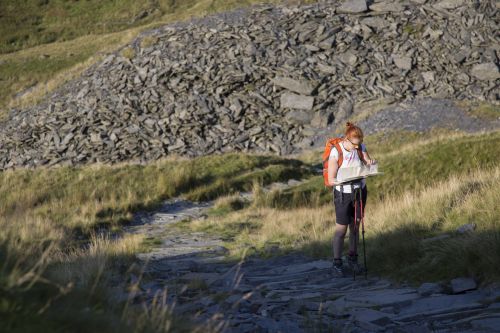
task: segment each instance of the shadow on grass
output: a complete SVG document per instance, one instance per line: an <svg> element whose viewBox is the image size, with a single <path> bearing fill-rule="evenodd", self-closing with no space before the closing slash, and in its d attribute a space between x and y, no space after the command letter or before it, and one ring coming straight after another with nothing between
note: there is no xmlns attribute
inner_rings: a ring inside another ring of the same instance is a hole
<svg viewBox="0 0 500 333"><path fill-rule="evenodd" d="M475 278L478 282L486 284L496 281L500 281L500 272L497 265L500 259L500 230L478 231L467 232L463 234L456 232L447 233L417 226L404 226L376 235L370 233L369 226L365 226L366 261L369 274L375 274L399 282L405 282L417 286L424 282L433 282L446 281L458 277L466 276ZM331 240L323 242L315 241L303 246L297 251L305 253L316 258L333 259L332 245ZM360 263L364 264L362 230L360 225L358 251ZM347 232L344 243L343 256L348 254L349 232Z"/></svg>
<svg viewBox="0 0 500 333"><path fill-rule="evenodd" d="M174 331L183 332L191 332L194 327L185 316L171 316L168 312L168 305L156 307L132 298L135 285L137 270L133 263L135 258L125 255L116 255L109 257L106 265L89 271L81 260L95 263L100 261L99 255L90 254L84 258L79 258L71 262L56 262L46 266L39 272L29 273L38 263L35 258L17 258L12 254L8 255L6 248L0 245L0 321L2 325L1 331L17 333L38 332L145 332L149 333L166 332L164 324L169 323ZM70 271L74 276L67 283L55 276L62 271ZM129 292L115 290L117 278L121 284L127 281ZM87 275L88 282L82 284L82 279L79 275ZM163 318L158 318L161 312Z"/></svg>

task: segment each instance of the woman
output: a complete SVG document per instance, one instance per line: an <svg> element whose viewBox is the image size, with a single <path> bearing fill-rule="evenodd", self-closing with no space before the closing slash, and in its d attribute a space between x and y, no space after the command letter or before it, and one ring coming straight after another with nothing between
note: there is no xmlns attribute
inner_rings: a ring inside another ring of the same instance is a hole
<svg viewBox="0 0 500 333"><path fill-rule="evenodd" d="M357 245L359 242L359 229L361 210L358 197L356 208L356 221L354 221L355 210L354 203L354 196L355 192L361 191L363 216L367 197L366 179L362 179L339 185L342 180L342 168L359 167L363 164L369 165L377 163L370 157L363 142L363 132L359 127L350 122L346 122L345 136L339 145L342 149L343 159L340 169L337 162L339 155L337 148L333 147L331 150L328 165L328 175L329 181L333 185L333 197L336 214L336 225L333 240L333 251L334 255L333 268L332 272L334 277L341 277L345 276L345 270L341 259L347 227L349 225L349 252L348 261L349 267L357 273L364 272L365 268L358 263ZM363 161L361 160L356 149L361 146Z"/></svg>

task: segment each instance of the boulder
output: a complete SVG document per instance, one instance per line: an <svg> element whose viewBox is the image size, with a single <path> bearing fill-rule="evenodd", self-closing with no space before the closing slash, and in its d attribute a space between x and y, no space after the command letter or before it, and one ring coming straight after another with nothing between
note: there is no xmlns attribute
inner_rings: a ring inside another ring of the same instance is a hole
<svg viewBox="0 0 500 333"><path fill-rule="evenodd" d="M463 292L469 290L473 290L477 288L477 284L473 278L465 277L460 277L458 278L452 279L450 283L451 285L452 292L455 294Z"/></svg>
<svg viewBox="0 0 500 333"><path fill-rule="evenodd" d="M297 110L293 110L293 111L288 112L285 117L285 119L294 124L308 124L311 122L312 118L312 114L309 112Z"/></svg>
<svg viewBox="0 0 500 333"><path fill-rule="evenodd" d="M406 70L410 70L412 67L412 58L407 56L397 54L393 54L392 57L394 64L399 68Z"/></svg>
<svg viewBox="0 0 500 333"><path fill-rule="evenodd" d="M340 13L359 13L364 12L368 10L367 2L364 0L347 0L342 3L341 6L337 8L337 12Z"/></svg>
<svg viewBox="0 0 500 333"><path fill-rule="evenodd" d="M476 224L474 223L467 223L469 224L464 224L459 227L458 227L456 231L459 233L465 233L474 231L476 227Z"/></svg>
<svg viewBox="0 0 500 333"><path fill-rule="evenodd" d="M311 110L313 106L314 102L314 97L301 95L286 92L282 94L280 100L280 104L282 108L291 108L296 109Z"/></svg>
<svg viewBox="0 0 500 333"><path fill-rule="evenodd" d="M313 126L320 127L325 127L329 125L333 120L334 119L333 114L333 112L321 109L315 113L311 121L311 125Z"/></svg>
<svg viewBox="0 0 500 333"><path fill-rule="evenodd" d="M496 80L500 78L500 74L498 66L494 63L490 62L491 63L482 63L474 65L471 70L471 75L475 77L480 80L485 80L492 81Z"/></svg>
<svg viewBox="0 0 500 333"><path fill-rule="evenodd" d="M466 0L441 0L432 6L439 9L452 10L462 6L466 4Z"/></svg>
<svg viewBox="0 0 500 333"><path fill-rule="evenodd" d="M417 291L421 296L429 296L427 295L442 293L443 291L443 287L438 283L433 283L427 282L429 283L425 283L421 284Z"/></svg>
<svg viewBox="0 0 500 333"><path fill-rule="evenodd" d="M383 1L381 2L376 2L369 5L369 9L373 11L380 12L400 12L404 10L404 6L400 3L395 1Z"/></svg>
<svg viewBox="0 0 500 333"><path fill-rule="evenodd" d="M311 95L316 87L316 85L309 81L305 80L296 80L291 78L285 77L276 77L271 81L276 85L282 87L294 92L305 95Z"/></svg>
<svg viewBox="0 0 500 333"><path fill-rule="evenodd" d="M337 111L335 114L335 122L338 123L341 121L347 120L352 114L354 109L354 105L352 100L345 98L339 102Z"/></svg>

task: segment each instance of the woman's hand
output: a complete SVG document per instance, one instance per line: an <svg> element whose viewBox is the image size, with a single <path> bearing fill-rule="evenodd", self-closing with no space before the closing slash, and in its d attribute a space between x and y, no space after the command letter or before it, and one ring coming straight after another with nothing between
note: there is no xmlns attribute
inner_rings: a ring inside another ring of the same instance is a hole
<svg viewBox="0 0 500 333"><path fill-rule="evenodd" d="M369 158L368 160L367 158L367 164L370 165L375 164L378 162L374 159Z"/></svg>
<svg viewBox="0 0 500 333"><path fill-rule="evenodd" d="M368 153L367 151L363 151L363 157L366 162L366 165L370 165L378 163L377 162L376 160L371 158L371 157Z"/></svg>

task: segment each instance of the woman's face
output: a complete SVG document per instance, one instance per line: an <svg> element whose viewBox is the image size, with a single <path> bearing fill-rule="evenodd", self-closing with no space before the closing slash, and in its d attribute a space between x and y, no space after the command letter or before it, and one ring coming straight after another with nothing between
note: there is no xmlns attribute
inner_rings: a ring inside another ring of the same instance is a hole
<svg viewBox="0 0 500 333"><path fill-rule="evenodd" d="M362 141L359 137L347 137L346 139L351 143L353 147L358 148Z"/></svg>

